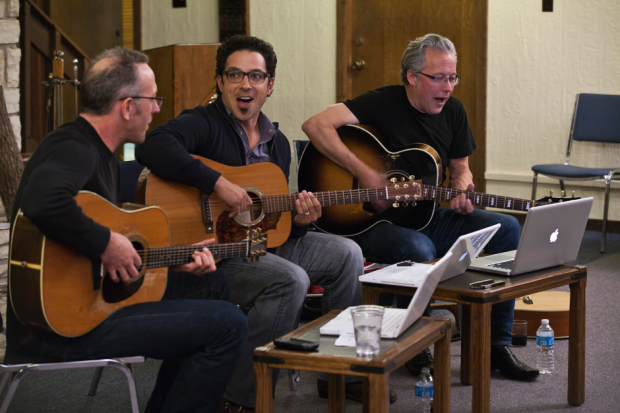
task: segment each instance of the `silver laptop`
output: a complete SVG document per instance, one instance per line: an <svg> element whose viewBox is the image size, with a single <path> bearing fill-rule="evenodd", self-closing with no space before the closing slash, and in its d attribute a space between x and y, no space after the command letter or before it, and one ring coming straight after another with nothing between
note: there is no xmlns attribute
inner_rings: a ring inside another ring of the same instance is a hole
<svg viewBox="0 0 620 413"><path fill-rule="evenodd" d="M424 276L424 281L416 291L407 309L402 309L386 308L384 314L382 322L381 335L382 338L397 338L421 316L425 309L443 273L447 267L448 262L453 254L450 251L439 261L430 267ZM333 319L320 328L320 333L324 335L340 335L345 333L354 334L353 323L349 307Z"/></svg>
<svg viewBox="0 0 620 413"><path fill-rule="evenodd" d="M536 207L529 210L521 235L517 250L476 258L468 269L495 273L510 276L551 267L576 260L593 202L592 197Z"/></svg>
<svg viewBox="0 0 620 413"><path fill-rule="evenodd" d="M474 259L478 256L500 227L500 223L468 234L460 236L448 251L452 253L452 258L448 261L446 269L441 277L440 282L452 278L465 272ZM388 266L385 268L368 273L359 277L360 281L380 284L399 285L413 287L418 287L421 283L428 270L433 264L403 262Z"/></svg>

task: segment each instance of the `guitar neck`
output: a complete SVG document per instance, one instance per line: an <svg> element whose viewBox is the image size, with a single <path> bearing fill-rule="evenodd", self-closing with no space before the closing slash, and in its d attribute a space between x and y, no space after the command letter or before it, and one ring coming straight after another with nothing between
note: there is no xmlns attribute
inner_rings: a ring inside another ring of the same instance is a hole
<svg viewBox="0 0 620 413"><path fill-rule="evenodd" d="M388 199L388 195L387 188L367 188L369 189L346 190L334 191L316 192L312 193L323 207L329 206L333 206ZM264 211L268 213L290 211L296 210L295 202L298 198L298 194L287 194L285 195L265 196L261 198Z"/></svg>
<svg viewBox="0 0 620 413"><path fill-rule="evenodd" d="M188 246L158 247L150 248L139 253L142 259L146 264L146 269L168 266L182 265L193 261L193 253L202 249L206 245L190 245ZM219 244L206 246L212 254L215 260L247 255L249 246L246 242L239 243Z"/></svg>
<svg viewBox="0 0 620 413"><path fill-rule="evenodd" d="M474 206L486 207L490 207L520 211L528 211L531 207L535 206L535 202L531 200L493 195L463 190L459 190L447 188L428 185L422 185L422 192L424 199L442 202L449 201L461 194L465 194L466 198L470 200Z"/></svg>

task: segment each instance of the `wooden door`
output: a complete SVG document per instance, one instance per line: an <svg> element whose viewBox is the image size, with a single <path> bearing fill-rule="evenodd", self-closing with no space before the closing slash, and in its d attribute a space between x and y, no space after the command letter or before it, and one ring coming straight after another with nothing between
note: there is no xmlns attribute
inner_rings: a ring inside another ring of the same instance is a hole
<svg viewBox="0 0 620 413"><path fill-rule="evenodd" d="M462 76L461 83L455 87L453 95L463 102L478 147L469 160L477 191L485 191L486 98L487 24L488 0L340 0L338 4L337 63L337 101L341 102L365 92L386 85L402 83L399 76L402 54L410 41L427 33L436 33L447 37L454 42L458 56L457 72ZM364 61L363 68L355 70L351 67L357 61Z"/></svg>

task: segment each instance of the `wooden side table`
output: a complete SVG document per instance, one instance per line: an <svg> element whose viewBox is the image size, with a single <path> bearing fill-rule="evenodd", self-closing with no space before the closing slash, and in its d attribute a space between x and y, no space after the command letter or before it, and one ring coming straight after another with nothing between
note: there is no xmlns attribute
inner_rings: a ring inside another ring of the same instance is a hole
<svg viewBox="0 0 620 413"><path fill-rule="evenodd" d="M273 368L279 368L321 372L327 372L329 376L329 413L341 413L345 411L345 375L361 376L365 380L363 412L384 413L389 412L388 387L389 374L426 348L435 344L434 412L448 412L450 408L450 351L451 329L450 319L446 317L433 318L422 317L397 339L381 339L380 354L372 359L361 358L356 356L354 347L338 347L334 346L337 336L320 336L319 328L338 314L340 310L333 310L328 314L284 336L317 342L319 346L318 352L303 352L277 349L273 343L254 349L254 369L256 377L256 413L269 413L273 411L272 376Z"/></svg>
<svg viewBox="0 0 620 413"><path fill-rule="evenodd" d="M510 277L504 277L492 274L470 271L439 284L432 297L439 300L464 304L463 309L461 332L461 383L472 384L472 412L490 413L490 359L491 309L493 304L565 285L570 285L568 392L568 403L572 405L582 405L585 400L585 292L587 280L587 270L585 266L569 266L563 265L547 269ZM364 304L378 304L380 291L413 296L416 288L363 283ZM471 282L479 281L490 278L505 280L506 285L484 290L475 290L468 287Z"/></svg>

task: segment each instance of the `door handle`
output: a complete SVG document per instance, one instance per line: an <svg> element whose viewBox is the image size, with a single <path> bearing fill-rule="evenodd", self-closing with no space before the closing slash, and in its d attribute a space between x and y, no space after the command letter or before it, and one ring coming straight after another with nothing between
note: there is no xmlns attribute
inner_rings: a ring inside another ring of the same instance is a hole
<svg viewBox="0 0 620 413"><path fill-rule="evenodd" d="M351 69L354 70L361 70L365 65L365 61L361 59L357 59L351 66Z"/></svg>

